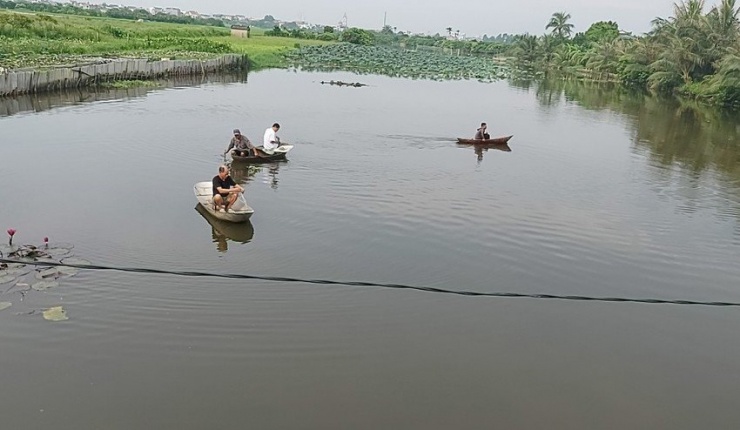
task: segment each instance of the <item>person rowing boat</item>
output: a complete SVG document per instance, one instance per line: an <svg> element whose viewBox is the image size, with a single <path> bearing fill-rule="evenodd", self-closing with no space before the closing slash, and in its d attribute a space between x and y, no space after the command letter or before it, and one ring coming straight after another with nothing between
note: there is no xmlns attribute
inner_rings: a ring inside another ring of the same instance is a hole
<svg viewBox="0 0 740 430"><path fill-rule="evenodd" d="M478 128L474 137L475 140L486 140L490 139L490 135L486 132L487 130L487 124L483 121L479 129Z"/></svg>

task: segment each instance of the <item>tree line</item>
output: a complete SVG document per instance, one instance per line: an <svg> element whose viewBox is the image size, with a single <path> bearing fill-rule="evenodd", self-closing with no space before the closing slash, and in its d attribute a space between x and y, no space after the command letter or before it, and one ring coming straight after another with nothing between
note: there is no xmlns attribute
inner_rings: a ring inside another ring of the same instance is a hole
<svg viewBox="0 0 740 430"><path fill-rule="evenodd" d="M672 17L653 19L651 31L638 37L620 32L615 22L601 22L593 24L586 33L573 35L573 26L569 21L571 16L565 12L554 13L546 28L551 32L542 36L522 35L517 37L510 52L516 66L546 73L562 73L587 79L619 82L628 86L647 89L653 92L683 95L721 105L740 107L740 11L735 0L725 0L707 11L705 0L687 0L674 4Z"/></svg>

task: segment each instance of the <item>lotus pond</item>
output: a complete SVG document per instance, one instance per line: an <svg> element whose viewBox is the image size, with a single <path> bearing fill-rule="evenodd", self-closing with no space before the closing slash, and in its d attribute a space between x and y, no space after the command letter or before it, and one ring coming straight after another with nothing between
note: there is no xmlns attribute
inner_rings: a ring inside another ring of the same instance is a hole
<svg viewBox="0 0 740 430"><path fill-rule="evenodd" d="M303 47L286 53L290 66L304 70L322 71L341 70L365 74L377 74L395 77L403 77L416 79L445 80L473 79L483 82L491 82L503 79L509 75L508 68L486 57L447 54L437 50L424 50L398 49L380 46L365 46L346 43Z"/></svg>

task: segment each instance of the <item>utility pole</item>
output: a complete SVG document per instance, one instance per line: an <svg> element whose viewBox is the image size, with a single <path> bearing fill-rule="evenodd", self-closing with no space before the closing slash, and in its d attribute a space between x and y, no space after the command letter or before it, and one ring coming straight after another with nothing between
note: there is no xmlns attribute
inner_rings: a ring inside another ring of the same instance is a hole
<svg viewBox="0 0 740 430"><path fill-rule="evenodd" d="M384 12L383 28L384 30L386 26L386 24L387 12Z"/></svg>

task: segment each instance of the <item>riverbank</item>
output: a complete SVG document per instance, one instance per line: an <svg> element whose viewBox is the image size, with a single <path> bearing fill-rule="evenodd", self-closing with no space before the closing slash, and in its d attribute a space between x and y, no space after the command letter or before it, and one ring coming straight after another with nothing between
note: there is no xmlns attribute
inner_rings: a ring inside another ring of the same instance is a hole
<svg viewBox="0 0 740 430"><path fill-rule="evenodd" d="M0 70L35 69L51 66L88 63L102 58L106 59L135 58L153 60L213 60L228 54L246 55L251 69L285 65L284 54L298 46L323 44L327 42L279 37L266 37L263 30L254 29L250 38L232 37L229 28L186 24L177 24L154 22L142 22L120 19L48 14L0 10Z"/></svg>
<svg viewBox="0 0 740 430"><path fill-rule="evenodd" d="M147 84L143 81L174 76L203 75L222 72L246 70L249 64L245 55L229 54L214 59L202 60L177 60L163 59L156 61L135 58L125 59L102 59L92 63L69 66L58 66L38 69L18 70L0 73L0 97L38 93L53 90L59 90L100 85L114 85L117 81L124 85L135 85L139 82Z"/></svg>

